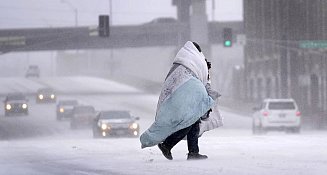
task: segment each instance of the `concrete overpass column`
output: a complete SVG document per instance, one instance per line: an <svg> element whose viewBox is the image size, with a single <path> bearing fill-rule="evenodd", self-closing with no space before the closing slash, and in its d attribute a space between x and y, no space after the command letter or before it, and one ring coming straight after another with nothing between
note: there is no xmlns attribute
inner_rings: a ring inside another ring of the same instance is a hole
<svg viewBox="0 0 327 175"><path fill-rule="evenodd" d="M191 0L172 0L172 4L176 6L177 8L177 17L179 22L185 23L189 23L190 17L190 12Z"/></svg>
<svg viewBox="0 0 327 175"><path fill-rule="evenodd" d="M203 50L203 52L207 58L211 58L211 49L208 38L208 24L206 10L206 0L192 0L192 4L190 20L190 38L191 40L196 42L200 45Z"/></svg>

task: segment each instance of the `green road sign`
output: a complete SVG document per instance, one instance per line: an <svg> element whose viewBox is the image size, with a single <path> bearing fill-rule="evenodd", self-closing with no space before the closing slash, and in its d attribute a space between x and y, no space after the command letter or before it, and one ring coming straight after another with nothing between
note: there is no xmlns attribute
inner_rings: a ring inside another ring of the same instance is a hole
<svg viewBox="0 0 327 175"><path fill-rule="evenodd" d="M299 46L301 48L327 48L327 40L309 40L305 41L300 41Z"/></svg>

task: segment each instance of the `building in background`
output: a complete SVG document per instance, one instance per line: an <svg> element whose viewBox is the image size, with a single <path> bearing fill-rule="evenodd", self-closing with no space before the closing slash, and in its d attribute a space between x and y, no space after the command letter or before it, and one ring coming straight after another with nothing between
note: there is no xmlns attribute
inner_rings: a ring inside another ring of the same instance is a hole
<svg viewBox="0 0 327 175"><path fill-rule="evenodd" d="M245 56L244 65L245 65L246 99L250 101L259 101L265 98L294 98L300 106L304 116L309 116L303 121L317 127L324 121L327 121L327 57L327 1L323 0L252 0L244 0L244 21L246 37Z"/></svg>

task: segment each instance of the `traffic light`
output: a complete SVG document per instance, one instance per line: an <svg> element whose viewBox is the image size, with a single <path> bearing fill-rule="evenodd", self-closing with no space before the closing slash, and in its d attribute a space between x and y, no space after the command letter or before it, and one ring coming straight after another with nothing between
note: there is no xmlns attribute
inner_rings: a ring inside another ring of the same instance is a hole
<svg viewBox="0 0 327 175"><path fill-rule="evenodd" d="M100 38L101 37L109 37L109 15L100 15L99 18L99 24L98 29Z"/></svg>
<svg viewBox="0 0 327 175"><path fill-rule="evenodd" d="M232 45L233 40L231 39L233 38L232 33L232 28L223 28L223 46L226 47L231 47Z"/></svg>

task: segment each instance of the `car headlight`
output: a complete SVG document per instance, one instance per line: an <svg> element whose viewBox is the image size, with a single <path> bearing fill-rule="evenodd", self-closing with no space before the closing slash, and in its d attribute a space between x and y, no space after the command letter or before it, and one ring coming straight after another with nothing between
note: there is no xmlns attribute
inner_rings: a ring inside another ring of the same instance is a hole
<svg viewBox="0 0 327 175"><path fill-rule="evenodd" d="M9 110L11 109L11 105L10 104L6 104L6 109Z"/></svg>
<svg viewBox="0 0 327 175"><path fill-rule="evenodd" d="M39 100L40 98L42 100L44 97L41 93L39 96Z"/></svg>
<svg viewBox="0 0 327 175"><path fill-rule="evenodd" d="M52 99L56 98L55 97L54 93L53 95L52 93L50 97L52 98L50 99Z"/></svg>
<svg viewBox="0 0 327 175"><path fill-rule="evenodd" d="M22 104L22 108L25 109L27 108L27 104L23 103L25 104Z"/></svg>
<svg viewBox="0 0 327 175"><path fill-rule="evenodd" d="M105 137L106 136L106 132L102 132L102 136Z"/></svg>
<svg viewBox="0 0 327 175"><path fill-rule="evenodd" d="M138 124L136 123L134 123L130 125L130 129L137 129L138 128Z"/></svg>
<svg viewBox="0 0 327 175"><path fill-rule="evenodd" d="M59 110L62 114L64 112L64 108L60 108Z"/></svg>
<svg viewBox="0 0 327 175"><path fill-rule="evenodd" d="M108 127L108 125L104 123L102 125L101 123L101 128L102 130L106 130Z"/></svg>

